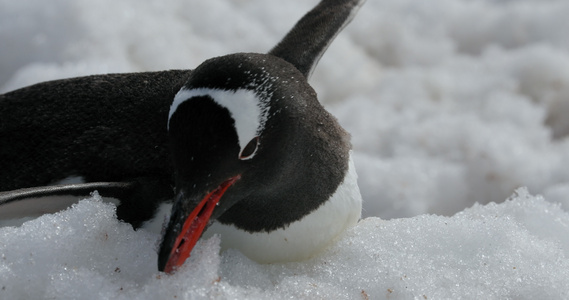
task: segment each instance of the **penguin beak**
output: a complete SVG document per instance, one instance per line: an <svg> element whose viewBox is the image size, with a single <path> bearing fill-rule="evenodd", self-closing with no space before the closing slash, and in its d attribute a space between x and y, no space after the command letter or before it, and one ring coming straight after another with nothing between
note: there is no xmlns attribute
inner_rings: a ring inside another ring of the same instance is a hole
<svg viewBox="0 0 569 300"><path fill-rule="evenodd" d="M174 272L178 267L182 265L189 256L191 251L201 236L208 223L215 208L228 188L241 178L241 175L237 175L226 180L215 189L209 193L188 213L189 209L185 209L188 205L183 193L178 193L169 223L163 238L159 253L158 262L158 266L159 270L170 274Z"/></svg>

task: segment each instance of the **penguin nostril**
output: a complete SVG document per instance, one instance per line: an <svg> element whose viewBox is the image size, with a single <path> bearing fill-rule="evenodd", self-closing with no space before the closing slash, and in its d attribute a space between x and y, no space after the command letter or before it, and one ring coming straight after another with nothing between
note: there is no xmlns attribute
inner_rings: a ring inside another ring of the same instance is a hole
<svg viewBox="0 0 569 300"><path fill-rule="evenodd" d="M185 243L185 242L187 239L185 238L184 237L178 246L176 250L176 253L179 253L180 251L180 250Z"/></svg>

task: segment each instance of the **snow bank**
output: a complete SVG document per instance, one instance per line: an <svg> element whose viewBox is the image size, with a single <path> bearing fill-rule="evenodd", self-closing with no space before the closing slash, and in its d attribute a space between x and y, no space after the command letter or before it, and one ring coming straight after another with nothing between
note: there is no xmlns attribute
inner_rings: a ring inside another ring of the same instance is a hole
<svg viewBox="0 0 569 300"><path fill-rule="evenodd" d="M518 189L515 195L502 204L475 205L451 217L428 215L385 221L374 217L366 218L340 238L337 243L315 257L303 262L263 265L253 262L237 251L231 249L219 255L219 239L215 237L201 241L186 264L172 276L156 271L157 254L154 250L160 235L142 230L133 231L129 225L116 221L113 205L103 203L97 195L81 202L66 211L32 220L19 227L0 228L0 299L239 299L412 299L563 299L569 296L569 214L539 197L530 196L526 189Z"/></svg>

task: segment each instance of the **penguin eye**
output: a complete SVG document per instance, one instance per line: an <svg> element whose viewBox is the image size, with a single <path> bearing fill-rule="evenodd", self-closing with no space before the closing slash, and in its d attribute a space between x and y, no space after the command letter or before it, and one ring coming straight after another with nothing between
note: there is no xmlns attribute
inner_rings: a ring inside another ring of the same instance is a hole
<svg viewBox="0 0 569 300"><path fill-rule="evenodd" d="M244 160L250 159L253 157L257 150L259 143L259 138L260 137L256 136L244 147L239 156L239 159Z"/></svg>

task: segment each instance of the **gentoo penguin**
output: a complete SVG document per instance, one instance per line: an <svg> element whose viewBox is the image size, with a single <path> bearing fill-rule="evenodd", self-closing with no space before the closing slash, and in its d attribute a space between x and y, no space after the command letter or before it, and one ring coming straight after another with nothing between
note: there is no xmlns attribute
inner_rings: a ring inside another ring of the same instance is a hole
<svg viewBox="0 0 569 300"><path fill-rule="evenodd" d="M154 217L163 204L171 202L170 216L164 231L158 255L158 270L170 273L183 264L197 241L207 228L206 236L219 232L224 247L240 249L245 255L260 262L299 260L313 256L360 218L361 199L351 158L349 136L332 116L322 107L307 80L318 61L336 35L352 18L364 1L348 0L323 0L302 18L277 46L267 54L240 53L209 59L193 70L99 75L45 82L0 95L0 159L3 165L0 171L0 199L0 212L13 204L35 197L67 195L87 195L95 189L103 196L118 198L117 216L137 228ZM82 179L79 184L53 185L71 177Z"/></svg>

